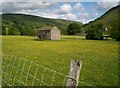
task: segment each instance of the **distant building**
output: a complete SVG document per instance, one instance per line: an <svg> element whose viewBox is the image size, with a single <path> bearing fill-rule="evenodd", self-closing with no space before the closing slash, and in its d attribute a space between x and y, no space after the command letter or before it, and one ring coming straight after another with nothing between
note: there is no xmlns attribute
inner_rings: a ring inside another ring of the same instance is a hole
<svg viewBox="0 0 120 88"><path fill-rule="evenodd" d="M51 27L42 27L42 28L38 30L38 38L42 40L60 40L60 31L57 27L53 27L49 26Z"/></svg>
<svg viewBox="0 0 120 88"><path fill-rule="evenodd" d="M109 29L105 28L105 32L106 31Z"/></svg>

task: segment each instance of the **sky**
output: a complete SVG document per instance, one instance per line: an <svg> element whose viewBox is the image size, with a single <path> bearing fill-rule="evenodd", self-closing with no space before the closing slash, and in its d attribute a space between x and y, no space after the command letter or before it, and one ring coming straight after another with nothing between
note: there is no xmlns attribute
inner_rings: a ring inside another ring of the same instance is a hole
<svg viewBox="0 0 120 88"><path fill-rule="evenodd" d="M52 0L54 1L50 2L52 1L48 1L44 0L44 2L39 0L35 1L36 0L32 1L26 0L27 1L23 0L19 1L20 0L0 0L1 4L0 2L1 9L2 9L0 13L18 13L34 15L47 18L62 19L67 20L76 21L84 23L84 24L89 22L99 17L107 11L113 7L117 6L118 5L118 1L112 0L114 1L110 0L97 0L92 2L92 0L91 1L91 2L86 1L84 0L84 2L79 0L72 2L74 1L68 1L70 0L66 1L65 0L63 1Z"/></svg>

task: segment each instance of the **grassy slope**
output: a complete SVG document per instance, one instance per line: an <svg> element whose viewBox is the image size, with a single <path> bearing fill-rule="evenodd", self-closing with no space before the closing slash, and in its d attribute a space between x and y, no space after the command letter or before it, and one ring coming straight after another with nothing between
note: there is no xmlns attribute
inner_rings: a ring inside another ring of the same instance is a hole
<svg viewBox="0 0 120 88"><path fill-rule="evenodd" d="M15 14L15 13L2 14L2 18L3 18L3 20L10 20L10 21L13 20L13 21L30 21L30 22L36 22L37 23L37 22L41 22L45 24L50 23L50 24L58 24L58 25L61 24L61 22L59 22L59 19L57 23L54 19L50 19L50 18L42 18L43 17L33 16L33 15L26 15L26 14ZM65 21L64 19L62 22L66 22L67 23L68 22L69 23L69 21ZM61 21L61 20L60 20Z"/></svg>
<svg viewBox="0 0 120 88"><path fill-rule="evenodd" d="M13 23L16 22L20 24L21 22L22 24L26 23L31 26L40 28L41 27L43 26L54 25L60 28L61 30L61 27L65 29L66 29L66 27L71 23L75 21L71 21L58 19L45 18L31 15L23 14L8 13L6 14L2 14L3 25L4 23L5 25L4 21L11 22ZM81 25L83 24L79 22L75 22L81 24ZM11 25L9 24L5 24L9 26ZM17 27L17 24L16 25Z"/></svg>
<svg viewBox="0 0 120 88"><path fill-rule="evenodd" d="M104 26L108 28L110 27L112 21L115 21L113 20L118 19L118 12L120 9L120 5L115 7L114 7L105 13L100 17L95 20L90 22L88 25L92 23L95 24L99 23L103 23Z"/></svg>
<svg viewBox="0 0 120 88"><path fill-rule="evenodd" d="M83 40L85 39L80 37L64 36L63 35L62 40L58 41L35 41L36 37L18 36L3 36L3 45L2 43L3 51L2 49L3 55L3 59L6 58L8 58L7 55L11 55L11 57L17 56L19 58L25 58L39 64L54 70L56 70L65 74L68 74L70 62L72 60L81 60L83 63L82 69L81 71L80 80L87 83L94 85L110 86L117 85L118 73L118 69L117 65L118 61L118 42L112 41L101 41ZM34 70L31 71L35 72Z"/></svg>

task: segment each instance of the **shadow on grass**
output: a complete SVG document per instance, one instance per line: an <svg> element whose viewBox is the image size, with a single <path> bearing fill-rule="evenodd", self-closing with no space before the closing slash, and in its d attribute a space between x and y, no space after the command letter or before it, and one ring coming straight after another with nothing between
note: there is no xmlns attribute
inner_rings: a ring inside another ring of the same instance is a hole
<svg viewBox="0 0 120 88"><path fill-rule="evenodd" d="M64 41L62 39L60 40L53 40L41 39L34 39L34 41L53 41L57 42L60 41Z"/></svg>
<svg viewBox="0 0 120 88"><path fill-rule="evenodd" d="M45 40L39 39L33 39L36 41L43 41Z"/></svg>

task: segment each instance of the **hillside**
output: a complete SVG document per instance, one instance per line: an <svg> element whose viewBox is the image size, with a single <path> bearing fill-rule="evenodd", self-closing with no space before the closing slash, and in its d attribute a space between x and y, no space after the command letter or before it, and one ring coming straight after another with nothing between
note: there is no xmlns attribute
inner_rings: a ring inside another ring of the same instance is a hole
<svg viewBox="0 0 120 88"><path fill-rule="evenodd" d="M7 33L8 35L10 32L11 36L13 34L28 35L34 35L36 34L36 30L44 26L49 26L53 25L51 26L56 26L61 30L62 34L65 34L66 33L66 29L69 24L73 22L74 21L69 21L65 20L57 19L44 18L36 16L31 15L19 14L11 13L13 14L8 13L10 14L2 14L2 33L5 34ZM81 24L82 26L82 23L78 23Z"/></svg>
<svg viewBox="0 0 120 88"><path fill-rule="evenodd" d="M2 14L2 34L17 35L36 35L36 30L44 26L56 26L60 29L62 34L67 34L66 30L68 25L73 22L75 21L71 21L58 19L44 18L36 16L31 15L19 14L7 13L9 14ZM114 22L116 21L114 20L118 20L118 10L120 10L120 5L115 7L114 7L108 11L100 17L96 19L93 21L89 22L89 23L84 25L84 29L86 29L92 24L96 24L94 25L101 23L99 24L103 24L104 28L108 28L108 31L111 27L111 24ZM82 23L78 23L77 21L77 23L82 25Z"/></svg>
<svg viewBox="0 0 120 88"><path fill-rule="evenodd" d="M83 25L86 27L87 27L92 24L96 24L101 23L103 24L105 28L108 28L108 31L111 26L111 23L115 21L116 20L118 20L118 13L119 15L118 11L120 11L120 5L115 7L114 7L108 11L100 17L94 20L95 21L88 22L90 23Z"/></svg>

